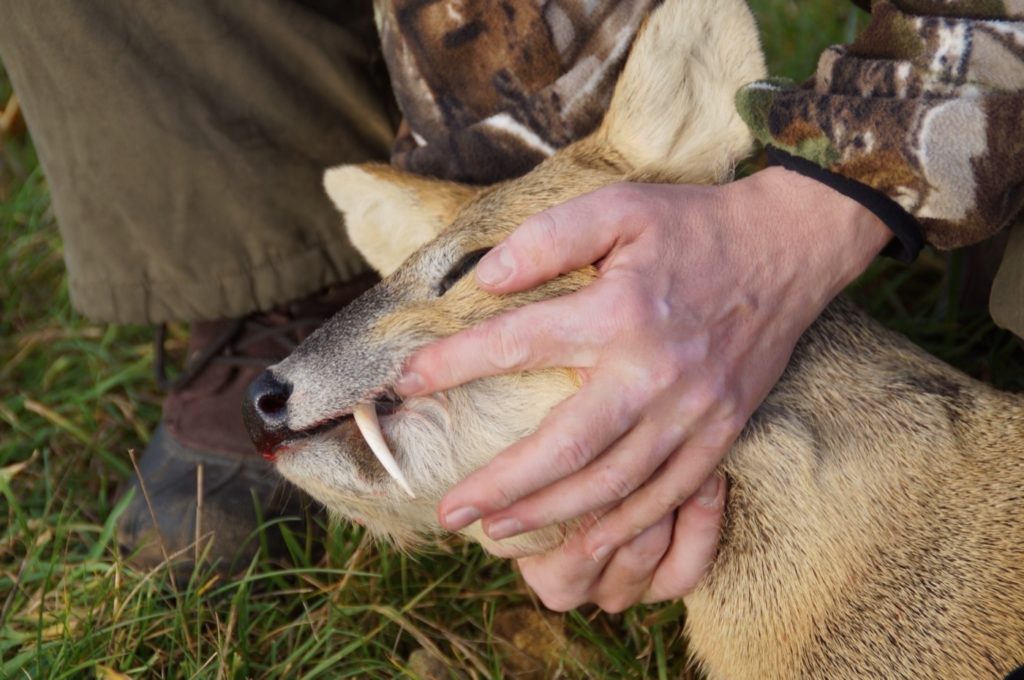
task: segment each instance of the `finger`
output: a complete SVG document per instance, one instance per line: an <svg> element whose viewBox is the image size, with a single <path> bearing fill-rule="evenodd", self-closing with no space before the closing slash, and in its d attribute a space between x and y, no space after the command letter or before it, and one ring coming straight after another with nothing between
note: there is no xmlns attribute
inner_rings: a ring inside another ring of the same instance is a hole
<svg viewBox="0 0 1024 680"><path fill-rule="evenodd" d="M689 500L677 511L671 546L657 568L647 591L642 597L643 602L650 603L683 597L695 589L712 563L717 552L727 493L727 484L723 476L716 472L706 483L716 485L712 501L702 500L697 496Z"/></svg>
<svg viewBox="0 0 1024 680"><path fill-rule="evenodd" d="M622 201L616 199L616 187L607 187L591 193L576 197L539 213L527 219L509 236L482 259L475 269L476 279L481 286L495 293L516 291L530 288L559 275L593 263L606 255L620 238L631 234L637 227L623 219Z"/></svg>
<svg viewBox="0 0 1024 680"><path fill-rule="evenodd" d="M601 301L601 286L593 285L569 295L533 303L500 315L425 347L410 358L395 388L401 396L413 396L441 391L483 377L545 367L586 367L595 363L598 352L607 341L608 325L595 320L592 310L606 307L607 303Z"/></svg>
<svg viewBox="0 0 1024 680"><path fill-rule="evenodd" d="M557 611L567 611L590 601L591 590L611 557L596 562L584 551L584 527L572 535L562 546L542 555L519 559L517 562L525 581L538 596L547 608Z"/></svg>
<svg viewBox="0 0 1024 680"><path fill-rule="evenodd" d="M583 534L591 527L605 514L612 509L613 505L606 505L559 527L562 541L554 548L539 547L532 541L480 541L484 548L493 555L505 559L513 559L518 560L547 554L556 550L561 550L572 540L579 542L583 540ZM545 539L544 544L550 546L551 542ZM577 547L581 555L583 548Z"/></svg>
<svg viewBox="0 0 1024 680"><path fill-rule="evenodd" d="M604 518L599 526L594 528L586 541L594 554L599 554L624 543L674 509L681 505L702 486L717 466L731 443L732 435L726 440L716 432L700 434L690 439L678 450L671 455L656 476L625 500L619 507Z"/></svg>
<svg viewBox="0 0 1024 680"><path fill-rule="evenodd" d="M590 592L590 599L608 613L618 613L639 602L648 590L660 562L667 552L671 542L675 512L670 514L612 553L610 560Z"/></svg>
<svg viewBox="0 0 1024 680"><path fill-rule="evenodd" d="M581 390L551 410L534 433L518 441L450 490L442 500L438 510L441 523L449 530L456 531L486 515L496 512L548 485L581 469L631 428L638 418L640 407L611 373L604 372L595 375Z"/></svg>
<svg viewBox="0 0 1024 680"><path fill-rule="evenodd" d="M687 428L679 413L676 400L660 399L652 412L645 413L637 425L592 462L576 473L560 480L494 514L484 518L484 530L493 539L506 538L517 533L534 530L581 516L607 504L619 503L651 478L668 457L682 445Z"/></svg>

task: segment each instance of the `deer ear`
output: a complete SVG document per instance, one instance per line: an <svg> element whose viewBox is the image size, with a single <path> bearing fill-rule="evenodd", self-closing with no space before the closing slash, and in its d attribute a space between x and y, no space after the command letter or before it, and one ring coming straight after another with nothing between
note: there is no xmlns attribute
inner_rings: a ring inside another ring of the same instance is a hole
<svg viewBox="0 0 1024 680"><path fill-rule="evenodd" d="M477 192L475 188L451 182L418 176L378 163L334 167L325 173L324 185L328 195L344 216L350 241L376 271L385 276L391 273L413 252L435 238L441 230L450 224L459 208Z"/></svg>

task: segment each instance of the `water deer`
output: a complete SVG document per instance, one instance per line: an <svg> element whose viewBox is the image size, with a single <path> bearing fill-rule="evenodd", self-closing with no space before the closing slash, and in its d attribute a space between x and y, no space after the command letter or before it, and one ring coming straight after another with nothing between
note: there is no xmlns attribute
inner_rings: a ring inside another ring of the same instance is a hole
<svg viewBox="0 0 1024 680"><path fill-rule="evenodd" d="M731 486L718 556L686 604L690 650L709 678L998 678L1024 660L1024 398L999 392L948 367L840 298L804 334L784 375L720 465ZM543 370L481 379L443 393L400 401L390 390L404 363L418 348L515 307L579 290L599 275L593 267L582 268L523 293L495 296L481 291L467 273L478 258L530 215L581 194L623 181L723 183L752 148L752 137L735 112L734 93L765 74L754 20L742 0L665 0L649 17L636 39L601 126L589 136L559 151L523 177L482 188L414 176L377 164L329 169L324 185L344 216L351 239L384 279L253 383L245 408L255 444L275 460L276 469L336 513L406 546L440 530L434 508L446 490L537 426L549 410L579 389L580 379L573 369ZM510 539L518 550L539 551L558 545L565 533L557 527ZM465 534L496 549L476 524Z"/></svg>

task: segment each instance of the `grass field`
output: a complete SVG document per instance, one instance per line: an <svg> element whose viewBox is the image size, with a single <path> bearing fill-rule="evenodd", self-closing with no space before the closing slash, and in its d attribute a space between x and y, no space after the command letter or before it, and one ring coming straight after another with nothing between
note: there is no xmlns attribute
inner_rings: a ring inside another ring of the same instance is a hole
<svg viewBox="0 0 1024 680"><path fill-rule="evenodd" d="M69 304L58 236L43 178L28 140L14 140L0 150L0 642L0 678L271 678L418 677L421 660L431 655L471 677L677 678L685 674L686 654L680 636L683 612L679 605L637 607L617 617L586 610L563 616L544 615L509 563L488 558L476 547L452 540L425 555L407 556L368 542L357 527L334 528L324 556L313 560L297 540L291 569L258 559L241 579L231 582L200 572L187 583L172 584L164 571L138 572L124 564L111 540L117 513L115 490L131 472L128 450L140 450L158 420L161 397L151 381L151 329L143 327L107 327L78 317ZM851 291L876 316L969 373L1008 389L1024 390L1021 343L993 327L983 311L960 304L964 282L962 257L926 253L911 269L887 261L876 264ZM802 3L780 0L754 0L773 73L802 78L810 72L822 47L849 39L857 27L858 15L842 0ZM0 71L0 103L6 100L10 85ZM177 329L171 339L180 346L185 330Z"/></svg>

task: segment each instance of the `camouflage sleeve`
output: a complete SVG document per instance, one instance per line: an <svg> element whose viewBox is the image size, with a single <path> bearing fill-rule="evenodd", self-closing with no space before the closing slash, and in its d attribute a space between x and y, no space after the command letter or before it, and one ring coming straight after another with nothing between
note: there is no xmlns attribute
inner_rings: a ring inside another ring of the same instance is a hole
<svg viewBox="0 0 1024 680"><path fill-rule="evenodd" d="M782 80L759 81L744 88L737 95L738 110L757 137L784 158L806 164L850 184L866 185L911 223L915 222L925 240L940 248L954 248L985 239L1012 221L1024 205L1024 0L874 0L871 23L852 45L831 47L821 56L815 76L802 87ZM914 247L898 228L892 227L907 250Z"/></svg>

